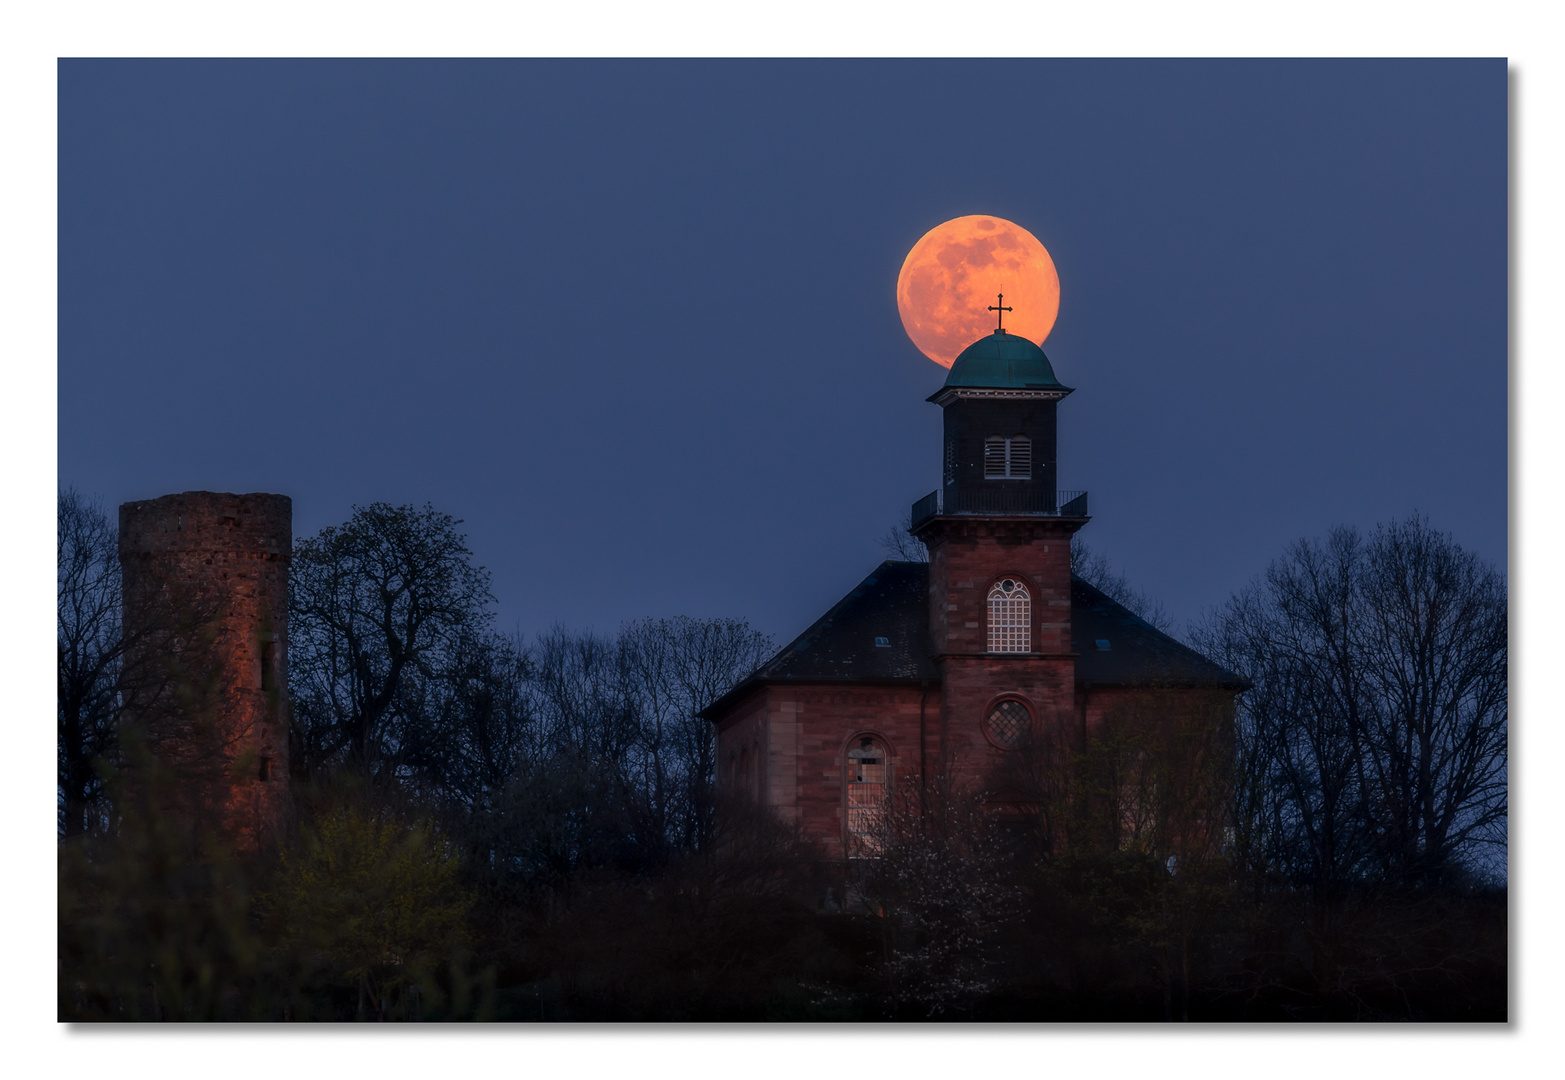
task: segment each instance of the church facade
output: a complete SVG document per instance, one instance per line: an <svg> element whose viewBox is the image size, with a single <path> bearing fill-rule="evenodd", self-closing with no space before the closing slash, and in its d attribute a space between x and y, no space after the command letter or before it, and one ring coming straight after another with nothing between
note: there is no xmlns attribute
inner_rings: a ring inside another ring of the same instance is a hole
<svg viewBox="0 0 1565 1080"><path fill-rule="evenodd" d="M942 486L912 506L910 528L928 550L928 562L884 562L792 642L702 713L716 728L719 796L756 802L794 824L832 856L871 854L883 810L896 790L967 790L1003 802L995 777L1039 741L1074 748L1128 716L1228 708L1246 684L1070 573L1071 537L1089 521L1086 492L1058 490L1056 409L1067 394L1039 345L998 330L964 349L931 402L943 408Z"/></svg>

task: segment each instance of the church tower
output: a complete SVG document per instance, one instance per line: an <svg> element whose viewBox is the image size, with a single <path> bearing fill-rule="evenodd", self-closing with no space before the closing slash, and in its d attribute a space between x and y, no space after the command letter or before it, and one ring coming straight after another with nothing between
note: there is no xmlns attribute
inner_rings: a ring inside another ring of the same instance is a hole
<svg viewBox="0 0 1565 1080"><path fill-rule="evenodd" d="M887 811L938 789L984 795L998 813L1022 820L1036 795L1026 776L1043 759L1023 749L1082 747L1091 734L1152 717L1209 724L1213 715L1232 717L1233 695L1248 685L1070 573L1071 538L1088 520L1086 492L1058 490L1056 412L1068 393L1037 343L999 328L961 351L931 402L943 408L942 485L912 507L910 529L927 547L929 561L886 560L762 666L699 713L715 725L718 798L763 807L819 844L824 855L849 859L876 857L895 823Z"/></svg>
<svg viewBox="0 0 1565 1080"><path fill-rule="evenodd" d="M999 329L969 346L955 359L943 387L928 399L943 408L942 486L913 506L911 529L929 550L929 626L933 655L943 686L944 767L961 779L979 780L994 751L1014 749L1045 725L1068 725L1074 712L1075 654L1072 650L1070 536L1088 522L1086 492L1057 490L1057 405L1072 389L1061 385L1040 346Z"/></svg>

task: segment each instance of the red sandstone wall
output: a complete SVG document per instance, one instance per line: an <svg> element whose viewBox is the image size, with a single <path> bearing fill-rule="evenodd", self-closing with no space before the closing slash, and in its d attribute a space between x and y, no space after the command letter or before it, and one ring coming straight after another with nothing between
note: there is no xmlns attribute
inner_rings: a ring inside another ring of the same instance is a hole
<svg viewBox="0 0 1565 1080"><path fill-rule="evenodd" d="M916 687L769 686L761 688L735 708L718 726L719 790L729 797L755 798L786 820L795 822L833 858L843 854L845 754L864 734L876 737L889 748L893 786L917 784L924 769L934 785L945 767L958 790L986 790L1003 798L1007 792L995 787L1012 752L995 747L984 734L981 722L995 696L1008 692L1026 700L1043 722L1061 725L1062 746L1080 749L1086 730L1156 718L1171 726L1186 722L1209 723L1214 715L1232 716L1232 695L1226 691L1108 688L1077 692L1071 660L1028 656L951 657L944 665L949 683L922 691ZM739 791L732 771L741 747L760 757L750 785ZM958 704L951 707L942 701L946 691Z"/></svg>
<svg viewBox="0 0 1565 1080"><path fill-rule="evenodd" d="M1235 708L1234 691L1221 689L1148 686L1144 688L1128 687L1097 687L1077 688L1074 720L1079 744L1116 723L1140 723L1153 720L1169 723L1189 723L1212 724L1217 718L1231 719Z"/></svg>
<svg viewBox="0 0 1565 1080"><path fill-rule="evenodd" d="M984 720L1001 697L1014 697L1029 706L1037 737L1047 737L1069 730L1074 721L1074 662L1068 658L1040 658L1014 654L979 657L950 657L943 664L944 727L947 733L948 756L946 766L952 779L963 789L976 790L990 788L991 775L1009 752L993 744L984 731Z"/></svg>
<svg viewBox="0 0 1565 1080"><path fill-rule="evenodd" d="M942 672L943 728L947 733L945 766L957 784L970 789L988 787L990 775L1008 751L997 748L985 735L983 721L1000 697L1013 696L1027 705L1037 732L1056 727L1069 728L1075 723L1074 655L1070 644L1070 537L1080 524L1073 521L942 518L930 523L923 532L931 547L931 626ZM1032 653L988 653L988 592L993 583L1008 576L1025 582L1031 594Z"/></svg>
<svg viewBox="0 0 1565 1080"><path fill-rule="evenodd" d="M936 654L987 654L987 594L992 583L1010 575L1025 581L1032 595L1033 651L1044 654L1070 654L1070 594L1069 539L1080 523L1071 521L940 518L924 527L920 534L929 542L931 557L930 625Z"/></svg>
<svg viewBox="0 0 1565 1080"><path fill-rule="evenodd" d="M145 726L155 757L175 775L168 805L184 813L208 815L213 825L243 846L252 846L279 825L285 810L288 779L287 709L287 589L291 542L291 499L281 495L191 492L121 505L119 550L124 576L124 621L130 666L137 671L144 688L132 697L125 719Z"/></svg>
<svg viewBox="0 0 1565 1080"><path fill-rule="evenodd" d="M716 786L719 797L727 800L742 799L765 801L765 794L761 787L767 742L767 717L765 692L761 690L742 702L724 718L717 731L717 767ZM747 753L750 764L748 778L741 773L741 764Z"/></svg>
<svg viewBox="0 0 1565 1080"><path fill-rule="evenodd" d="M935 686L926 694L917 687L854 687L773 685L761 689L724 719L718 730L719 757L725 768L741 745L762 748L766 767L760 799L784 820L797 823L834 858L843 853L845 763L847 750L862 736L875 736L889 748L892 788L920 782L921 758L933 772L940 750L938 739L939 693ZM920 733L920 701L928 727L921 754Z"/></svg>
<svg viewBox="0 0 1565 1080"><path fill-rule="evenodd" d="M915 687L768 686L760 689L723 719L718 729L720 790L738 795L731 769L742 747L766 762L746 792L821 842L832 856L843 854L845 753L863 735L877 736L890 749L893 785L948 777L958 789L996 791L1011 751L996 746L985 734L984 721L999 698L1014 697L1027 705L1039 735L1060 748L1081 748L1090 732L1138 718L1163 717L1169 724L1209 722L1214 708L1232 713L1233 695L1227 691L1111 688L1078 692L1070 643L1069 540L1079 521L938 518L920 529L930 548L930 624L943 682L926 693ZM993 582L1008 576L1023 579L1032 595L1032 653L988 654L987 593Z"/></svg>

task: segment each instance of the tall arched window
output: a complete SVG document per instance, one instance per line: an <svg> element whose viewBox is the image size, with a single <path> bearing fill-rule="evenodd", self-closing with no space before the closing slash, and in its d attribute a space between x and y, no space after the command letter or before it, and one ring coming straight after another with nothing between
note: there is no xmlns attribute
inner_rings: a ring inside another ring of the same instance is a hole
<svg viewBox="0 0 1565 1080"><path fill-rule="evenodd" d="M988 594L988 651L993 652L1031 652L1030 617L1030 593L1019 580L1008 578L995 583Z"/></svg>
<svg viewBox="0 0 1565 1080"><path fill-rule="evenodd" d="M863 737L847 752L846 769L846 826L849 857L872 856L880 852L884 843L889 774L889 762L885 747L871 737Z"/></svg>

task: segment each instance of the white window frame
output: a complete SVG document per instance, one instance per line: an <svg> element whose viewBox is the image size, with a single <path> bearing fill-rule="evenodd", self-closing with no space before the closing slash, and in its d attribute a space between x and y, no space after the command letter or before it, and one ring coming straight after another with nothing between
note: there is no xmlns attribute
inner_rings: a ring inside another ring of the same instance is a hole
<svg viewBox="0 0 1565 1080"><path fill-rule="evenodd" d="M891 766L889 749L881 739L869 735L857 737L845 754L844 815L845 838L848 857L871 857L879 855L884 845L890 794Z"/></svg>
<svg viewBox="0 0 1565 1080"><path fill-rule="evenodd" d="M988 653L1019 652L1031 652L1031 601L1030 590L1018 577L998 579L991 587L987 597L987 631Z"/></svg>

